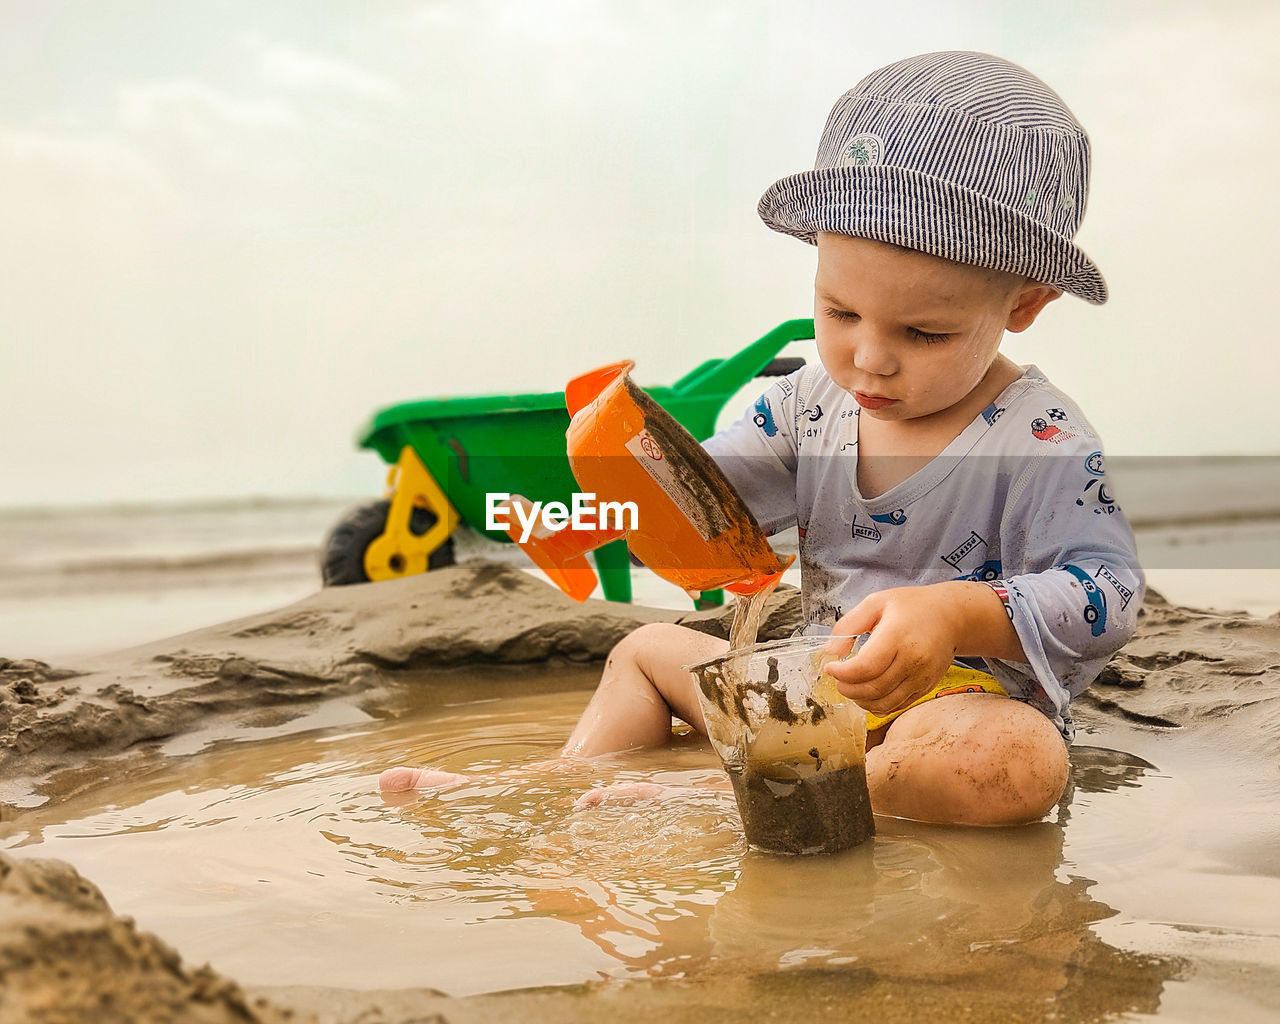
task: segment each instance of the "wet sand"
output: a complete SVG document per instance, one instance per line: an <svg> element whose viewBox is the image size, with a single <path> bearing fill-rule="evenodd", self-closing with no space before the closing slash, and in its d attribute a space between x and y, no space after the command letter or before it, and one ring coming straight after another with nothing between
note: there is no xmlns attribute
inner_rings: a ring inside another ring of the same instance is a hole
<svg viewBox="0 0 1280 1024"><path fill-rule="evenodd" d="M243 1020L410 1021L441 1014L449 1020L699 1019L769 1006L780 1020L833 1020L871 1013L884 1020L945 1019L963 1005L972 1020L1041 1020L1047 1009L1010 997L1007 972L1073 971L1078 981L1053 986L1058 1020L1097 1020L1119 1013L1153 1014L1164 1020L1197 1020L1215 1004L1234 1020L1263 1020L1280 1008L1280 896L1273 842L1280 792L1273 756L1280 738L1280 619L1188 610L1150 596L1136 637L1078 705L1081 725L1067 831L1044 832L1051 885L1035 889L1024 912L1050 924L999 950L899 947L892 962L763 972L723 954L693 979L622 980L456 998L429 991L255 987L249 996L233 982L181 962L179 954L116 915L74 869L0 852L0 1020ZM415 579L322 592L279 610L67 666L0 658L0 821L86 796L161 752L175 762L220 740L275 736L310 728L359 699L381 700L411 676L457 686L456 666L477 665L516 681L559 664L587 674L618 638L645 620L681 620L724 635L728 616L589 602L580 606L506 565L476 562ZM754 861L716 908L721 950L732 947L733 914L744 914L757 941L816 926L787 918L785 889L804 880ZM1168 802L1169 835L1130 835L1129 822L1093 794L1134 784L1135 772L1171 780L1149 788L1149 800ZM955 847L955 871L943 872L957 908L983 906L971 896L988 886L994 905L1009 909L1007 880L935 830L926 838L931 850ZM1090 900L1072 897L1072 843L1090 836L1091 850L1116 844L1114 875L1094 865ZM1161 871L1126 877L1125 845L1172 842ZM776 595L761 638L788 634L799 619L795 592ZM880 894L906 867L871 859L856 868ZM891 823L895 857L923 842L908 823ZM1015 856L1027 855L1039 832L1012 830ZM1117 905L1127 907L1130 932L1106 925ZM817 924L824 928L859 927L855 915ZM1066 952L1053 935L1072 938Z"/></svg>

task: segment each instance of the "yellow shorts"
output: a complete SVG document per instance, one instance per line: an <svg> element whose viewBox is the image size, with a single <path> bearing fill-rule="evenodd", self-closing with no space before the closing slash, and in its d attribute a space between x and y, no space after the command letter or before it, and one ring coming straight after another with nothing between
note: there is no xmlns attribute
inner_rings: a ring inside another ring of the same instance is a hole
<svg viewBox="0 0 1280 1024"><path fill-rule="evenodd" d="M908 706L883 716L866 711L867 727L868 732L883 728L905 711L934 698L963 693L984 692L1007 696L1006 692L994 677L984 672L959 666L952 665L937 686Z"/></svg>

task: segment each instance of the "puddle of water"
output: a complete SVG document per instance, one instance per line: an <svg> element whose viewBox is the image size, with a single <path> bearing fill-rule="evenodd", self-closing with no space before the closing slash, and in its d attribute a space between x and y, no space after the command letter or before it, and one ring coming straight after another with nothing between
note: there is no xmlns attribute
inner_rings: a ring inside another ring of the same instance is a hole
<svg viewBox="0 0 1280 1024"><path fill-rule="evenodd" d="M427 987L457 995L621 979L761 978L808 971L827 977L859 972L961 1008L967 990L995 985L1021 1007L1052 1002L1058 1020L1085 1021L1126 1013L1155 1014L1165 1001L1198 1008L1215 989L1213 965L1241 958L1253 966L1280 951L1274 921L1280 918L1280 878L1260 868L1268 821L1235 818L1219 793L1215 831L1199 829L1186 813L1216 781L1210 772L1193 782L1153 762L1172 749L1163 737L1130 733L1143 755L1086 746L1075 748L1074 797L1057 819L1015 829L938 828L880 818L876 839L834 858L776 858L748 851L724 777L710 748L692 736L665 750L548 770L537 763L555 755L585 703L596 670L572 670L553 685L464 681L399 689L360 721L249 742L223 742L176 760L159 758L122 778L0 825L0 848L69 860L101 887L114 907L177 946L190 963L207 962L245 984L386 988ZM472 773L471 782L443 791L383 800L375 783L381 769L403 762ZM572 801L588 787L643 779L691 788L665 800L574 811Z"/></svg>

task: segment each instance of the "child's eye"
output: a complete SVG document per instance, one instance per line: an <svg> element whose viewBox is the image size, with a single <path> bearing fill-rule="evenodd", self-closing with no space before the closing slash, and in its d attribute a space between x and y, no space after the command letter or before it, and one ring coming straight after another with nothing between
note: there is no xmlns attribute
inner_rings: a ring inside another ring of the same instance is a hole
<svg viewBox="0 0 1280 1024"><path fill-rule="evenodd" d="M927 344L934 344L946 341L950 335L942 333L932 333L926 332L913 328L909 328L908 331L912 338L923 342Z"/></svg>
<svg viewBox="0 0 1280 1024"><path fill-rule="evenodd" d="M851 311L835 309L830 307L825 307L824 312L830 318L838 321L851 322L857 322L860 318L858 314Z"/></svg>

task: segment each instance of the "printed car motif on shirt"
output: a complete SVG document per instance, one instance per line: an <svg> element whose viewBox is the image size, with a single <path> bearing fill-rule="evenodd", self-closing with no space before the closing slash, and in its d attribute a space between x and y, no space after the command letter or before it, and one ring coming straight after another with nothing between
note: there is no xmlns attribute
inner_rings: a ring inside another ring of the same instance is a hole
<svg viewBox="0 0 1280 1024"><path fill-rule="evenodd" d="M873 514L869 517L876 522L891 525L902 525L906 523L907 517L903 509L897 509L892 512L883 514Z"/></svg>
<svg viewBox="0 0 1280 1024"><path fill-rule="evenodd" d="M1031 432L1037 439L1058 443L1077 436L1069 430L1064 430L1050 423L1042 417L1037 417L1031 421Z"/></svg>
<svg viewBox="0 0 1280 1024"><path fill-rule="evenodd" d="M765 396L761 396L755 403L753 421L768 437L776 436L778 431L769 402Z"/></svg>
<svg viewBox="0 0 1280 1024"><path fill-rule="evenodd" d="M1082 612L1085 622L1089 624L1093 636L1100 636L1105 632L1106 626L1107 612L1105 596L1101 591L1092 577L1080 567L1070 564L1064 564L1053 567L1066 572L1075 578L1086 594L1087 602Z"/></svg>
<svg viewBox="0 0 1280 1024"><path fill-rule="evenodd" d="M1002 567L1000 559L989 559L972 572L956 577L957 580L989 583L1000 579L1002 575Z"/></svg>

